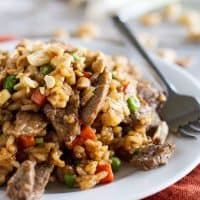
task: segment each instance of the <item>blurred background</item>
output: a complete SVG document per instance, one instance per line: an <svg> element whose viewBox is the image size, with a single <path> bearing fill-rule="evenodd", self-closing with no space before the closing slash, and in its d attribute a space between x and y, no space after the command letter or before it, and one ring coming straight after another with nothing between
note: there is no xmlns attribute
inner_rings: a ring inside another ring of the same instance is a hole
<svg viewBox="0 0 200 200"><path fill-rule="evenodd" d="M33 39L50 38L65 40L71 37L76 37L89 40L103 40L114 43L118 45L123 45L122 39L111 22L110 15L116 12L126 19L133 30L137 33L140 40L146 48L163 58L167 62L172 62L192 73L198 79L200 79L200 0L185 0L181 1L173 0L5 0L7 1L0 0L0 42L5 42L18 39L27 38Z"/></svg>

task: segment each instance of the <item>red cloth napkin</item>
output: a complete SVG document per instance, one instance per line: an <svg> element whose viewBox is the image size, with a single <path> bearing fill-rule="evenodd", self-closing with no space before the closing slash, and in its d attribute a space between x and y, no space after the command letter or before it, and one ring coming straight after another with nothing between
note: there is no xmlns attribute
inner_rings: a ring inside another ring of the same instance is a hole
<svg viewBox="0 0 200 200"><path fill-rule="evenodd" d="M7 42L12 41L18 39L16 37L9 35L0 35L0 43L3 42Z"/></svg>
<svg viewBox="0 0 200 200"><path fill-rule="evenodd" d="M164 190L150 197L144 199L146 200L200 200L200 165L198 165L192 172L175 184Z"/></svg>

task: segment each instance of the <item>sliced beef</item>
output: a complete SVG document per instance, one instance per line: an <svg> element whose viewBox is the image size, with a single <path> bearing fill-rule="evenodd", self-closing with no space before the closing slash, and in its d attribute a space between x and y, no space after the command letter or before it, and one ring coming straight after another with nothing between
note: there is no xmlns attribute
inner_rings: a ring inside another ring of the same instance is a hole
<svg viewBox="0 0 200 200"><path fill-rule="evenodd" d="M133 116L131 118L132 121L137 124L140 123L139 121L144 118L144 119L149 116L150 118L151 116L151 126L150 124L149 128L153 127L157 127L160 123L161 121L159 116L155 109L146 104L147 105L142 105L137 113Z"/></svg>
<svg viewBox="0 0 200 200"><path fill-rule="evenodd" d="M42 195L44 192L46 186L49 180L51 173L53 170L53 165L50 165L45 163L45 164L36 165L35 170L35 182L33 190L34 198L35 199L39 199Z"/></svg>
<svg viewBox="0 0 200 200"><path fill-rule="evenodd" d="M67 106L66 108L58 109L54 108L49 104L46 105L44 109L44 112L46 116L51 122L53 126L57 133L60 143L72 141L76 136L80 134L80 125L78 119L79 98L79 97L78 93L75 93L75 94L71 96Z"/></svg>
<svg viewBox="0 0 200 200"><path fill-rule="evenodd" d="M8 182L7 189L7 194L11 199L12 200L27 200L31 199L35 178L35 171L34 166L35 168L35 163L31 161L24 161L26 162L22 163L20 167L17 171L10 179Z"/></svg>
<svg viewBox="0 0 200 200"><path fill-rule="evenodd" d="M157 108L159 108L162 102L160 100L159 102L159 97L161 94L161 93L158 89L154 88L149 84L142 82L141 81L138 85L137 89L139 96L143 98L148 104L156 109Z"/></svg>
<svg viewBox="0 0 200 200"><path fill-rule="evenodd" d="M42 115L42 114L31 112L21 112L21 111L17 113L15 123L14 121L14 126L12 130L8 130L7 132L8 134L12 134L18 137L22 135L40 136L42 136L46 134L46 129L45 129L47 124L45 121L45 120Z"/></svg>
<svg viewBox="0 0 200 200"><path fill-rule="evenodd" d="M159 167L160 166L168 163L168 161L173 153L175 148L175 145L170 144L166 144L158 145L151 144L141 149L140 150L136 155L134 155L131 161L131 162L135 168L142 170L148 170Z"/></svg>
<svg viewBox="0 0 200 200"><path fill-rule="evenodd" d="M46 164L44 164L36 165L36 163L32 161L27 160L22 163L20 167L17 171L10 179L7 186L7 194L11 199L12 200L38 200L41 196L42 195L47 184L51 173L53 169L53 166Z"/></svg>
<svg viewBox="0 0 200 200"><path fill-rule="evenodd" d="M100 74L97 81L96 86L94 93L95 94L91 97L83 108L81 114L81 118L85 124L91 125L94 121L101 110L105 101L105 99L108 93L109 89L110 77L109 72L105 70L102 74Z"/></svg>
<svg viewBox="0 0 200 200"><path fill-rule="evenodd" d="M168 131L167 124L162 122L158 114L154 108L149 107L149 106L146 106L142 108L140 112L139 110L139 114L144 114L142 115L149 114L151 117L151 124L148 126L147 127L146 132L147 130L147 135L153 138L154 143L159 144L157 143L162 144L164 143L166 138L168 134ZM151 109L149 111L148 107ZM161 125L162 124L164 125Z"/></svg>

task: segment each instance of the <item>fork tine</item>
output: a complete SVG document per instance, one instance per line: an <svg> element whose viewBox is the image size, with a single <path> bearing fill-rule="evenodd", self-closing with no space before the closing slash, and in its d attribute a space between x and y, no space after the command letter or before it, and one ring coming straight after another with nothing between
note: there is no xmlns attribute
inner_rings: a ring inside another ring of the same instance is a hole
<svg viewBox="0 0 200 200"><path fill-rule="evenodd" d="M187 124L185 128L186 130L186 131L190 132L196 134L194 133L199 133L200 135L200 130L197 130L193 129L188 125Z"/></svg>
<svg viewBox="0 0 200 200"><path fill-rule="evenodd" d="M190 123L196 126L200 127L200 120L196 120L198 121L196 121Z"/></svg>
<svg viewBox="0 0 200 200"><path fill-rule="evenodd" d="M196 134L186 130L185 129L181 127L181 128L178 129L179 132L183 135L187 137L196 138Z"/></svg>
<svg viewBox="0 0 200 200"><path fill-rule="evenodd" d="M192 125L197 127L200 128L200 119L199 119L196 121L190 122L191 125L192 123Z"/></svg>
<svg viewBox="0 0 200 200"><path fill-rule="evenodd" d="M198 132L199 131L200 133L200 123L199 125L197 124L190 123L188 126L193 130Z"/></svg>
<svg viewBox="0 0 200 200"><path fill-rule="evenodd" d="M200 133L200 130L196 130L197 129L200 128L200 127L198 127L194 126L194 124L192 125L197 128L195 130L195 128L194 129L190 127L190 124L186 124L186 125L180 127L182 128L188 132L195 133L193 134L198 133Z"/></svg>

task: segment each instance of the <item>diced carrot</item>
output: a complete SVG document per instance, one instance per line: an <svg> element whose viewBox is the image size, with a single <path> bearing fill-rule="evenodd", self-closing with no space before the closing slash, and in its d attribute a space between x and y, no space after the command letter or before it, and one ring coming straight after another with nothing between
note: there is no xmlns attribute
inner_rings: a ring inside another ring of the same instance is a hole
<svg viewBox="0 0 200 200"><path fill-rule="evenodd" d="M16 38L12 36L7 35L4 35L0 36L0 42L6 42L16 40Z"/></svg>
<svg viewBox="0 0 200 200"><path fill-rule="evenodd" d="M76 137L72 142L72 143L69 144L69 148L72 149L76 146L78 145L82 145L84 142L80 135Z"/></svg>
<svg viewBox="0 0 200 200"><path fill-rule="evenodd" d="M42 94L41 93L38 87L37 89L33 91L31 98L32 101L39 105L43 105L44 104L46 100L46 96Z"/></svg>
<svg viewBox="0 0 200 200"><path fill-rule="evenodd" d="M90 78L92 74L91 73L91 72L84 71L83 73L84 77L89 78Z"/></svg>
<svg viewBox="0 0 200 200"><path fill-rule="evenodd" d="M128 90L129 84L128 83L124 85L123 88L123 92L126 92Z"/></svg>
<svg viewBox="0 0 200 200"><path fill-rule="evenodd" d="M109 183L113 181L114 177L111 166L110 164L102 164L104 165L99 165L96 170L96 173L100 172L105 171L108 173L106 177L101 180L100 183Z"/></svg>
<svg viewBox="0 0 200 200"><path fill-rule="evenodd" d="M85 140L89 139L94 140L96 140L97 139L95 134L93 130L90 126L86 126L82 128L81 133L81 137Z"/></svg>
<svg viewBox="0 0 200 200"><path fill-rule="evenodd" d="M19 139L19 143L20 147L25 148L27 148L35 145L35 140L34 136L21 136Z"/></svg>
<svg viewBox="0 0 200 200"><path fill-rule="evenodd" d="M88 139L95 140L97 139L95 134L93 130L90 126L86 126L82 128L81 133L80 135L76 137L72 143L71 142L70 148L72 148L78 145L83 145L86 140Z"/></svg>

